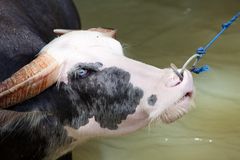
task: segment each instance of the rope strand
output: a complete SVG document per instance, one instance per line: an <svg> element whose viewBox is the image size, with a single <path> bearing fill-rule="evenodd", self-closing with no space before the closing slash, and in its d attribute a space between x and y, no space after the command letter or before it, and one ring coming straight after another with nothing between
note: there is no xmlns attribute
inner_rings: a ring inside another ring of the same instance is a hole
<svg viewBox="0 0 240 160"><path fill-rule="evenodd" d="M184 71L190 63L192 61L195 59L195 61L192 66L190 70L192 72L198 74L209 70L209 66L207 65L206 65L196 68L196 66L200 60L206 53L206 52L211 45L222 35L224 31L230 27L233 22L235 22L240 15L240 12L239 12L231 18L228 22L222 24L222 28L220 32L208 43L203 47L199 47L194 55L193 55L185 62L180 71L181 72L178 72L177 67L173 64L170 65L173 70L179 77L181 80L183 77L183 73Z"/></svg>

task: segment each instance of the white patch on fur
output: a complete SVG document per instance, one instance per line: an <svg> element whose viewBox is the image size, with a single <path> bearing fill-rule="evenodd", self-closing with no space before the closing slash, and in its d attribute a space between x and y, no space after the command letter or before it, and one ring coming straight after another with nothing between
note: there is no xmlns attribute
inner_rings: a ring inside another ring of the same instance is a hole
<svg viewBox="0 0 240 160"><path fill-rule="evenodd" d="M130 81L135 87L141 88L144 92L143 98L142 98L138 107L137 108L138 112L128 116L128 118L122 122L117 130L102 129L96 121L92 118L87 125L81 127L77 130L72 129L69 133L76 138L89 137L115 135L119 135L129 133L146 126L150 122L160 118L162 121L171 122L179 118L189 110L190 102L193 98L189 97L183 105L175 104L177 102L188 92L193 92L193 80L190 72L185 70L183 81L179 82L176 74L170 69L161 69L131 59L124 56L121 44L116 40L94 31L72 31L57 38L47 45L41 52L46 52L54 57L58 61L61 66L61 70L59 74L59 81L68 84L67 75L68 71L74 66L79 63L92 63L101 62L104 66L101 68L112 67L116 67L124 70L130 73L131 76ZM148 97L153 94L157 95L157 100L154 106L149 106L148 101Z"/></svg>

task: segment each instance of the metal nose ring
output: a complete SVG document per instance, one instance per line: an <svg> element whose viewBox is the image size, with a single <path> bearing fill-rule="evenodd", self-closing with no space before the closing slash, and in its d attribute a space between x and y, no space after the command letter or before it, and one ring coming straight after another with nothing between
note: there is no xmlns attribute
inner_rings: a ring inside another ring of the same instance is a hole
<svg viewBox="0 0 240 160"><path fill-rule="evenodd" d="M182 82L183 78L183 73L184 71L190 63L192 61L195 59L196 59L194 63L195 64L193 64L191 69L195 68L196 65L199 60L199 58L203 55L197 54L192 55L186 62L185 62L180 71L180 73L178 70L175 64L171 63L170 66L174 72L180 79Z"/></svg>
<svg viewBox="0 0 240 160"><path fill-rule="evenodd" d="M183 78L183 76L182 73L181 75L179 71L178 73L178 70L175 64L171 63L170 66L174 72L179 78L182 82Z"/></svg>

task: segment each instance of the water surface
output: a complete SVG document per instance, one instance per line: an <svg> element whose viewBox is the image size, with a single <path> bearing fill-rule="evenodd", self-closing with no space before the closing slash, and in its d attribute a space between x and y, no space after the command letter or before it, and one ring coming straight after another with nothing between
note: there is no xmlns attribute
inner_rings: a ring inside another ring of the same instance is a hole
<svg viewBox="0 0 240 160"><path fill-rule="evenodd" d="M209 64L211 67L211 71L207 73L203 73L194 77L195 84L197 93L196 98L196 107L187 115L173 124L167 125L159 125L145 129L127 136L94 140L90 141L79 147L75 150L74 154L75 160L168 160L210 160L214 159L221 160L240 160L240 154L240 57L240 21L237 21L230 29L226 31L208 51L206 56L201 60L201 64ZM239 0L214 0L210 1L196 0L105 0L91 0L87 1L79 0L75 0L81 15L83 28L98 27L98 26L118 28L118 39L123 43L125 50L127 56L161 68L169 67L170 62L174 62L177 66L181 66L190 55L192 55L197 48L207 43L220 29L220 25L231 17L238 11L240 4Z"/></svg>

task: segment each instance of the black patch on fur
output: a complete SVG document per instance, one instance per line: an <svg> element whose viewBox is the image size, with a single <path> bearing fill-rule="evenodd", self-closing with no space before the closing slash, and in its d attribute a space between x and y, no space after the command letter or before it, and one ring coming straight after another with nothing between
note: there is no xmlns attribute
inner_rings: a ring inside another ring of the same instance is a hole
<svg viewBox="0 0 240 160"><path fill-rule="evenodd" d="M20 112L26 112L39 111L48 115L52 115L43 119L39 125L35 126L30 122L36 123L36 119L29 122L27 121L19 120L13 123L13 125L17 124L22 127L16 127L8 126L6 132L0 127L0 138L4 140L0 144L0 153L4 153L7 158L5 159L11 159L10 152L16 154L16 157L12 159L17 159L17 156L23 155L24 159L41 159L38 157L45 157L54 153L64 145L59 142L65 142L67 136L63 127L64 126L69 126L77 129L78 128L88 123L90 118L94 117L101 127L111 129L117 129L117 125L127 118L127 116L134 113L143 95L143 91L139 88L130 83L130 74L124 70L114 67L107 68L100 70L101 65L98 64L100 63L92 64L81 63L70 71L68 75L68 84L63 83L63 82L58 85L54 85L39 95L22 103L9 108L7 110L14 110ZM90 72L88 76L84 78L78 76L79 70L87 67ZM65 146L70 145L71 142L67 141ZM54 146L47 148L50 144L54 144ZM96 66L100 66L97 70ZM4 119L7 123L9 121ZM10 128L16 128L13 130ZM30 157L36 155L36 157Z"/></svg>
<svg viewBox="0 0 240 160"><path fill-rule="evenodd" d="M129 114L133 114L143 95L143 91L139 88L135 87L129 82L130 78L130 74L124 70L114 67L108 68L98 71L91 75L83 79L79 79L76 75L79 69L86 64L79 64L79 66L74 68L69 74L68 79L68 85L65 85L65 90L71 93L72 102L78 107L81 112L80 116L82 124L86 124L88 121L88 119L94 116L96 121L99 122L100 126L104 128L117 129L117 124L120 124L123 119L124 121Z"/></svg>
<svg viewBox="0 0 240 160"><path fill-rule="evenodd" d="M154 106L157 100L157 96L154 94L155 95L151 95L148 99L148 103L149 105Z"/></svg>
<svg viewBox="0 0 240 160"><path fill-rule="evenodd" d="M99 63L81 63L74 67L68 74L68 85L62 82L56 86L51 87L39 95L16 106L10 109L18 111L29 111L38 110L50 113L57 117L64 126L69 126L77 129L78 128L88 123L90 118L94 116L96 121L99 123L102 128L117 129L117 125L127 118L127 116L134 113L136 108L140 102L140 100L143 96L143 91L139 88L130 83L130 73L116 67L112 67L101 70L99 69L102 65ZM83 68L87 68L90 73L87 77L78 76L79 70Z"/></svg>

